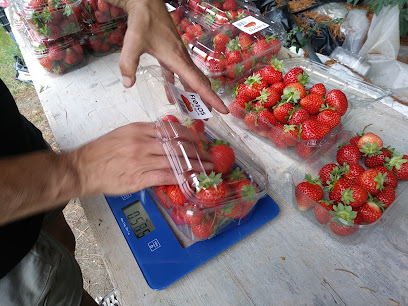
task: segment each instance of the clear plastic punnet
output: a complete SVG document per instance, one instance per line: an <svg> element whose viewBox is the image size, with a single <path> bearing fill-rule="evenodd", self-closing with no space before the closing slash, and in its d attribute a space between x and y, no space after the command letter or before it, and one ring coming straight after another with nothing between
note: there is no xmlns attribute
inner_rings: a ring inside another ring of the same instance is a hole
<svg viewBox="0 0 408 306"><path fill-rule="evenodd" d="M81 6L81 15L82 19L85 24L90 24L97 23L101 24L125 17L127 16L126 12L122 9L105 1L101 0L83 0L83 4Z"/></svg>
<svg viewBox="0 0 408 306"><path fill-rule="evenodd" d="M408 242L407 238L408 230L404 217L408 215L408 155L408 142L401 138L401 132L407 128L407 121L401 116L396 115L392 117L388 114L373 110L368 110L351 116L343 125L333 144L326 144L301 164L292 173L293 189L293 203L305 217L328 233L327 234L344 242L354 244L360 243L366 236L376 230L375 235L382 235L396 248L402 252L408 253ZM363 150L371 150L373 142L377 148L381 142L370 133L380 137L383 143L380 147L382 153L375 155L366 155L362 153L355 159L349 146L363 146ZM369 138L360 138L363 132ZM366 193L362 192L361 188L365 189Z"/></svg>
<svg viewBox="0 0 408 306"><path fill-rule="evenodd" d="M336 76L336 72L328 67L314 63L302 58L293 58L280 61L274 58L269 64L260 64L238 76L225 90L225 99L236 124L242 129L250 132L271 145L281 150L285 150L286 154L299 161L308 157L326 142L332 143L342 124L353 112L358 112L372 108L376 101L390 94L374 85L350 77L344 80Z"/></svg>
<svg viewBox="0 0 408 306"><path fill-rule="evenodd" d="M80 10L81 2L83 0L69 1L34 1L24 0L16 3L19 9L19 13L24 17L31 29L37 33L42 40L55 40L64 36L80 32L82 28L82 23Z"/></svg>
<svg viewBox="0 0 408 306"><path fill-rule="evenodd" d="M225 123L216 112L210 112L197 94L188 92L177 77L173 79L168 72L157 66L151 66L140 69L137 74L137 87L146 112L152 121L156 123L158 137L162 143L177 181L176 185L154 187L150 190L154 197L158 207L166 211L179 231L193 241L210 239L223 231L241 224L250 218L256 207L257 201L266 194L267 182L267 174L263 166L245 144ZM214 165L210 171L208 165Z"/></svg>

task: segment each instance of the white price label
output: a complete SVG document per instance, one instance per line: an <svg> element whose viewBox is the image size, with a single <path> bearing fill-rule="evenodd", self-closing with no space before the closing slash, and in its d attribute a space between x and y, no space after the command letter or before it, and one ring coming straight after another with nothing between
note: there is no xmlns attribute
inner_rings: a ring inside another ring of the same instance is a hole
<svg viewBox="0 0 408 306"><path fill-rule="evenodd" d="M168 3L165 3L166 8L168 12L171 12L176 10L176 8Z"/></svg>
<svg viewBox="0 0 408 306"><path fill-rule="evenodd" d="M213 116L198 94L197 93L187 92L183 90L178 88L172 84L168 83L170 89L179 107L183 113L191 118L196 119L207 119L213 117Z"/></svg>
<svg viewBox="0 0 408 306"><path fill-rule="evenodd" d="M233 25L242 31L250 35L268 27L270 26L268 24L261 21L252 16L249 16L233 23Z"/></svg>

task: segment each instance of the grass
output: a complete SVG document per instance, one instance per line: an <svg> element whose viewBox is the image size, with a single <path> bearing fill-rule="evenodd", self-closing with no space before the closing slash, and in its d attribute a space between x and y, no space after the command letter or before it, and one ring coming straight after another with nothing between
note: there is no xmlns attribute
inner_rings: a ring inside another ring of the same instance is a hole
<svg viewBox="0 0 408 306"><path fill-rule="evenodd" d="M13 67L14 61L15 63L14 56L17 55L22 56L20 51L17 45L11 36L1 27L0 28L0 77L9 89L13 96L15 96L22 92L32 88L32 86L26 83L15 80L15 71Z"/></svg>

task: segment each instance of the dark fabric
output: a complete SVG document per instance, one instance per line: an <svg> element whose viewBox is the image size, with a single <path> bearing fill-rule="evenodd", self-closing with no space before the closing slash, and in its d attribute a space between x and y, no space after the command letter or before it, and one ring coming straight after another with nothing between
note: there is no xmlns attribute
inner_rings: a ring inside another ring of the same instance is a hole
<svg viewBox="0 0 408 306"><path fill-rule="evenodd" d="M20 114L12 96L2 80L0 78L0 133L1 137L0 146L0 158L9 157L40 150L46 150L47 146L40 131L36 128L24 117ZM0 253L0 278L7 274L31 249L38 237L41 227L43 215L41 214L17 221L0 227L0 240L2 247Z"/></svg>

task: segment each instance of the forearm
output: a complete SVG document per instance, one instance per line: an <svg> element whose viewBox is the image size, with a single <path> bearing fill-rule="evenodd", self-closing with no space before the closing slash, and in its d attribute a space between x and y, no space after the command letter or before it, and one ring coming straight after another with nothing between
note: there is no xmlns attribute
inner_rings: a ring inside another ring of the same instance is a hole
<svg viewBox="0 0 408 306"><path fill-rule="evenodd" d="M69 153L57 154L53 152L39 152L17 157L5 159L0 159L0 225L4 224L17 219L45 211L58 206L60 204L66 202L71 198L81 195L81 186L79 176L75 167L75 154Z"/></svg>

